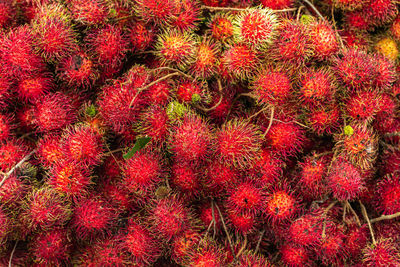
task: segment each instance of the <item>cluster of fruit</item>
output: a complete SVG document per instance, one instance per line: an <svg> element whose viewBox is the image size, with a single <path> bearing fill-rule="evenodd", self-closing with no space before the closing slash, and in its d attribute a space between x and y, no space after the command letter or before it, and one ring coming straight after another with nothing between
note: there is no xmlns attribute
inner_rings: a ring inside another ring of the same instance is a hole
<svg viewBox="0 0 400 267"><path fill-rule="evenodd" d="M150 0L0 0L0 266L190 266L201 267L234 266L400 266L400 71L398 43L400 39L400 16L396 0L260 0Z"/></svg>

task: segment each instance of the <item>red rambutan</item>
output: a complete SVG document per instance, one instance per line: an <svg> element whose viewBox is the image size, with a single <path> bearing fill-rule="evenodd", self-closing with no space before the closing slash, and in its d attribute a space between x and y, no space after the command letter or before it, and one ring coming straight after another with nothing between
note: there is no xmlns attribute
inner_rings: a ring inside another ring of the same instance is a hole
<svg viewBox="0 0 400 267"><path fill-rule="evenodd" d="M291 244L285 244L280 248L281 258L282 262L287 266L294 267L308 266L310 263L310 256L308 251L304 247Z"/></svg>
<svg viewBox="0 0 400 267"><path fill-rule="evenodd" d="M216 71L218 56L218 46L210 41L209 39L205 39L201 42L200 42L194 54L194 59L189 68L190 73L195 77L206 78L210 78Z"/></svg>
<svg viewBox="0 0 400 267"><path fill-rule="evenodd" d="M34 102L35 101L41 97L49 93L53 87L54 86L53 79L46 74L42 74L38 75L36 74L33 76L24 78L19 81L17 89L18 93L22 99Z"/></svg>
<svg viewBox="0 0 400 267"><path fill-rule="evenodd" d="M59 135L46 135L39 140L37 146L37 154L36 152L37 157L41 163L44 167L48 168L65 158L65 156L61 147L61 136Z"/></svg>
<svg viewBox="0 0 400 267"><path fill-rule="evenodd" d="M334 266L338 266L343 265L344 258L346 257L347 251L345 251L345 242L344 238L345 238L342 227L336 225L332 222L327 222L325 236L320 239L318 246L314 250L318 256L324 264Z"/></svg>
<svg viewBox="0 0 400 267"><path fill-rule="evenodd" d="M394 243L389 239L380 239L375 244L371 244L366 247L363 251L363 262L364 266L371 267L398 266L400 265L400 254L398 249Z"/></svg>
<svg viewBox="0 0 400 267"><path fill-rule="evenodd" d="M225 52L221 60L224 66L227 70L229 74L231 74L236 77L242 79L248 78L252 76L254 71L256 70L260 63L259 57L256 51L244 44L235 44L229 47Z"/></svg>
<svg viewBox="0 0 400 267"><path fill-rule="evenodd" d="M294 195L292 190L287 186L281 186L276 188L275 188L266 196L266 200L265 205L263 210L265 214L273 223L277 222L281 222L289 219L293 217L297 213L299 209L299 205L295 195Z"/></svg>
<svg viewBox="0 0 400 267"><path fill-rule="evenodd" d="M189 0L174 0L174 6L173 15L169 18L168 25L173 28L177 28L183 31L194 30L201 20L201 10L199 6L197 1Z"/></svg>
<svg viewBox="0 0 400 267"><path fill-rule="evenodd" d="M226 256L218 247L211 245L209 245L205 247L200 249L194 253L191 257L190 262L188 266L199 267L219 267L224 265L224 261Z"/></svg>
<svg viewBox="0 0 400 267"><path fill-rule="evenodd" d="M195 252L198 247L199 243L201 240L201 235L198 233L192 230L187 230L181 235L173 240L172 245L171 252L171 256L174 261L179 264L184 265L188 265L191 255Z"/></svg>
<svg viewBox="0 0 400 267"><path fill-rule="evenodd" d="M217 195L223 192L229 188L237 182L239 175L237 171L229 166L227 166L223 163L217 160L211 160L206 169L205 174L203 179L203 183L207 190L210 194Z"/></svg>
<svg viewBox="0 0 400 267"><path fill-rule="evenodd" d="M392 61L382 56L374 55L375 56L371 58L374 65L375 77L374 84L373 84L377 89L382 90L386 90L392 87L393 82L396 80L396 72Z"/></svg>
<svg viewBox="0 0 400 267"><path fill-rule="evenodd" d="M347 27L353 30L358 32L361 31L365 31L370 29L371 27L370 22L367 16L365 16L365 14L361 9L360 11L356 10L357 11L345 12L344 17L345 22Z"/></svg>
<svg viewBox="0 0 400 267"><path fill-rule="evenodd" d="M0 171L6 173L12 168L22 159L28 154L28 148L24 142L20 139L8 138L7 140L1 141L0 142Z"/></svg>
<svg viewBox="0 0 400 267"><path fill-rule="evenodd" d="M151 137L152 141L156 143L161 144L165 141L168 133L168 122L169 120L166 111L163 107L157 105L153 105L141 115L140 119L135 128L135 131L141 135Z"/></svg>
<svg viewBox="0 0 400 267"><path fill-rule="evenodd" d="M262 206L264 202L264 194L261 188L257 186L254 182L249 181L245 181L238 184L233 188L229 190L227 200L227 206L235 212L247 211L256 214L260 211Z"/></svg>
<svg viewBox="0 0 400 267"><path fill-rule="evenodd" d="M7 114L1 114L0 112L0 141L5 141L10 137L13 135L13 131L15 127L15 125L13 122L13 118Z"/></svg>
<svg viewBox="0 0 400 267"><path fill-rule="evenodd" d="M14 174L11 174L7 179L1 187L0 190L0 202L6 207L13 207L16 205L20 205L21 202L25 197L27 193L30 189L30 186L26 180L25 177L20 177Z"/></svg>
<svg viewBox="0 0 400 267"><path fill-rule="evenodd" d="M351 11L355 9L360 9L364 7L368 1L369 0L333 0L334 5L338 8L347 11Z"/></svg>
<svg viewBox="0 0 400 267"><path fill-rule="evenodd" d="M379 210L386 214L392 214L400 211L400 176L396 174L391 175L387 175L378 183L377 192L379 197L378 206Z"/></svg>
<svg viewBox="0 0 400 267"><path fill-rule="evenodd" d="M369 236L368 237L369 234L367 226L359 227L356 225L350 225L346 233L345 244L345 249L354 261L361 255L362 251L362 250L367 244Z"/></svg>
<svg viewBox="0 0 400 267"><path fill-rule="evenodd" d="M336 91L336 86L333 81L332 75L328 69L310 69L303 75L300 81L300 94L301 100L307 104L315 106L322 103L327 100L330 100Z"/></svg>
<svg viewBox="0 0 400 267"><path fill-rule="evenodd" d="M250 174L249 176L253 178L256 182L264 186L268 186L274 184L283 172L284 163L280 157L279 157L270 150L266 149L262 149L261 157L254 165L254 169L250 170Z"/></svg>
<svg viewBox="0 0 400 267"><path fill-rule="evenodd" d="M249 212L245 210L241 212L237 212L236 210L227 209L226 212L227 217L228 221L228 225L238 234L242 235L246 235L254 231L259 226L259 222L257 216L251 212Z"/></svg>
<svg viewBox="0 0 400 267"><path fill-rule="evenodd" d="M184 81L180 81L176 87L176 91L175 93L177 97L180 102L192 103L194 99L198 96L203 97L205 93L204 92L203 84L197 81L192 81L182 80Z"/></svg>
<svg viewBox="0 0 400 267"><path fill-rule="evenodd" d="M319 135L327 134L331 134L337 130L340 126L341 118L341 114L338 105L334 103L330 105L313 107L307 115L306 121L312 130Z"/></svg>
<svg viewBox="0 0 400 267"><path fill-rule="evenodd" d="M135 2L135 10L139 17L146 22L152 22L159 26L164 25L170 20L174 13L175 5L175 1L171 0L139 0Z"/></svg>
<svg viewBox="0 0 400 267"><path fill-rule="evenodd" d="M2 253L2 247L5 247L7 243L8 239L8 238L12 232L13 231L12 218L10 218L9 214L4 210L2 206L0 206L0 250Z"/></svg>
<svg viewBox="0 0 400 267"><path fill-rule="evenodd" d="M339 46L333 28L328 23L324 22L316 22L311 25L311 41L313 48L314 56L318 59L322 59L327 58L335 54L338 50Z"/></svg>
<svg viewBox="0 0 400 267"><path fill-rule="evenodd" d="M380 100L379 96L376 92L370 91L364 91L356 93L351 95L345 105L347 113L353 120L360 121L371 121L379 109L379 100Z"/></svg>
<svg viewBox="0 0 400 267"><path fill-rule="evenodd" d="M380 26L387 23L391 21L395 18L398 13L397 7L395 1L391 0L370 0L365 6L363 10L364 11L364 15L368 18L369 23L375 26Z"/></svg>
<svg viewBox="0 0 400 267"><path fill-rule="evenodd" d="M212 38L220 42L225 43L231 41L233 38L234 27L233 24L233 17L226 13L217 13L211 17L208 27L210 28L210 34Z"/></svg>
<svg viewBox="0 0 400 267"><path fill-rule="evenodd" d="M106 2L101 0L68 0L69 8L71 12L73 19L85 25L94 26L104 24L107 20L107 18L109 11L106 5Z"/></svg>
<svg viewBox="0 0 400 267"><path fill-rule="evenodd" d="M147 24L140 21L138 21L127 29L127 37L131 46L132 46L133 51L143 51L149 47L154 42L155 36L155 31L156 31L155 27L150 24Z"/></svg>
<svg viewBox="0 0 400 267"><path fill-rule="evenodd" d="M16 6L14 2L5 0L1 0L3 1L0 1L0 28L6 28L12 25L16 20L17 19L16 16L17 15Z"/></svg>
<svg viewBox="0 0 400 267"><path fill-rule="evenodd" d="M325 178L326 172L328 165L327 157L322 156L318 158L318 157L314 156L310 156L305 158L305 160L299 164L301 169L299 177L298 185L301 189L301 193L305 196L314 199L322 199L325 194L327 193L327 189L325 183Z"/></svg>
<svg viewBox="0 0 400 267"><path fill-rule="evenodd" d="M235 267L254 267L259 266L268 267L272 267L273 265L268 259L268 258L261 254L257 254L253 252L248 251L244 251L240 256Z"/></svg>
<svg viewBox="0 0 400 267"><path fill-rule="evenodd" d="M170 97L172 89L171 87L172 87L168 81L161 81L149 87L145 92L149 102L155 105L165 105L168 101Z"/></svg>
<svg viewBox="0 0 400 267"><path fill-rule="evenodd" d="M172 172L171 181L174 187L185 194L185 196L190 196L190 197L199 195L200 187L199 167L196 163L189 162L184 159L183 161L178 160L173 163L172 168Z"/></svg>
<svg viewBox="0 0 400 267"><path fill-rule="evenodd" d="M323 221L324 219L320 211L317 211L312 213L308 213L295 220L290 226L288 230L288 237L290 241L294 242L294 244L306 247L313 247L317 245L320 240L322 232Z"/></svg>
<svg viewBox="0 0 400 267"><path fill-rule="evenodd" d="M293 0L261 0L261 4L265 7L269 8L273 10L279 10L288 8L292 7L292 5L296 2Z"/></svg>

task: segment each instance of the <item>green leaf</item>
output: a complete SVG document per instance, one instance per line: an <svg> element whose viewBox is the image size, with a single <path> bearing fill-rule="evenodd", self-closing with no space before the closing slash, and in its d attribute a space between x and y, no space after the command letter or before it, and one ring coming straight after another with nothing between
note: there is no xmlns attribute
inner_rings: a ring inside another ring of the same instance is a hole
<svg viewBox="0 0 400 267"><path fill-rule="evenodd" d="M146 146L146 145L151 139L151 137L139 137L141 138L137 138L135 145L124 155L123 156L124 159L127 160L133 157L135 154L137 152Z"/></svg>

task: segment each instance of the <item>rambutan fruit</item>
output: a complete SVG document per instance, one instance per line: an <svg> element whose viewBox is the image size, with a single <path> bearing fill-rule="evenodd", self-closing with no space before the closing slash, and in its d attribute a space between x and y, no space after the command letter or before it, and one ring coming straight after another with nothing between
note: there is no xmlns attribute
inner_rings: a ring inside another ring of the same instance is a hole
<svg viewBox="0 0 400 267"><path fill-rule="evenodd" d="M174 0L174 6L173 15L169 18L168 25L172 28L178 28L179 30L186 31L194 30L201 21L201 9L197 1L189 0Z"/></svg>
<svg viewBox="0 0 400 267"><path fill-rule="evenodd" d="M377 137L372 130L364 126L359 124L355 125L348 125L352 130L352 134L346 135L345 128L343 133L337 136L338 143L335 149L339 149L339 153L345 156L351 163L360 168L364 170L372 168L377 156L377 152L378 142Z"/></svg>
<svg viewBox="0 0 400 267"><path fill-rule="evenodd" d="M1 72L0 73L0 108L6 108L10 102L11 94L11 90L13 86L12 81L8 76L9 75Z"/></svg>
<svg viewBox="0 0 400 267"><path fill-rule="evenodd" d="M367 33L363 32L358 32L354 30L345 30L340 33L340 37L341 36L346 47L355 49L357 48L363 50L368 50L371 40L370 36Z"/></svg>
<svg viewBox="0 0 400 267"><path fill-rule="evenodd" d="M128 160L124 162L123 169L123 183L127 188L131 192L136 192L145 194L150 192L155 189L158 183L162 182L162 166L160 156L155 152L148 150L143 150L137 152L133 157Z"/></svg>
<svg viewBox="0 0 400 267"><path fill-rule="evenodd" d="M221 161L228 165L232 165L239 168L246 168L253 165L259 156L261 151L261 133L257 126L239 119L233 119L235 120L230 120L223 124L220 130L216 134L216 143L215 147L216 157Z"/></svg>
<svg viewBox="0 0 400 267"><path fill-rule="evenodd" d="M59 135L46 135L39 140L37 146L37 151L36 155L40 162L44 167L48 168L65 158L65 156L62 149L60 141L61 141L61 136Z"/></svg>
<svg viewBox="0 0 400 267"><path fill-rule="evenodd" d="M261 209L265 199L264 193L261 188L251 181L245 181L238 184L233 188L228 191L227 202L227 206L234 211L238 212L244 211L248 211L257 214Z"/></svg>
<svg viewBox="0 0 400 267"><path fill-rule="evenodd" d="M115 222L118 217L115 210L109 205L109 203L102 199L97 197L81 198L76 204L71 224L75 231L76 236L81 239L89 239L93 238L98 234L104 234L109 231L110 231Z"/></svg>
<svg viewBox="0 0 400 267"><path fill-rule="evenodd" d="M228 209L227 208L226 213L228 221L227 222L230 228L231 228L238 234L242 235L246 235L250 233L255 231L255 230L259 225L258 219L256 215L252 213L245 210L241 212L238 212L234 210Z"/></svg>
<svg viewBox="0 0 400 267"><path fill-rule="evenodd" d="M240 43L244 43L250 47L254 47L258 49L262 49L265 48L271 44L274 38L276 33L276 29L278 25L278 19L276 15L269 9L250 8L246 10L239 13L236 17L234 21L234 36Z"/></svg>
<svg viewBox="0 0 400 267"><path fill-rule="evenodd" d="M12 25L16 20L16 13L17 15L16 7L15 3L11 1L3 0L1 1L0 2L0 28L4 29Z"/></svg>
<svg viewBox="0 0 400 267"><path fill-rule="evenodd" d="M286 9L292 7L295 1L293 0L261 0L261 3L264 7L269 8L273 10L277 10Z"/></svg>
<svg viewBox="0 0 400 267"><path fill-rule="evenodd" d="M206 230L211 224L217 231L222 228L220 227L222 226L221 219L217 210L213 202L204 202L206 203L200 205L199 212L199 217ZM215 221L215 225L214 227L214 223Z"/></svg>
<svg viewBox="0 0 400 267"><path fill-rule="evenodd" d="M163 1L165 0L139 0L135 2L135 9L136 13L143 21L147 22L152 22L158 26L165 25L171 18L174 14L175 8L175 1L171 0Z"/></svg>
<svg viewBox="0 0 400 267"><path fill-rule="evenodd" d="M77 116L75 108L73 102L70 97L65 94L61 92L56 92L45 95L38 99L35 105L35 121L37 126L40 131L45 132L53 131L57 130L61 130L75 121Z"/></svg>
<svg viewBox="0 0 400 267"><path fill-rule="evenodd" d="M163 239L163 240L168 241L179 236L180 235L190 228L190 219L191 215L189 210L185 206L182 200L181 200L175 195L162 199L156 201L153 206L150 210L150 215L149 220L152 226L151 228L155 234Z"/></svg>
<svg viewBox="0 0 400 267"><path fill-rule="evenodd" d="M359 90L370 87L375 79L374 74L374 66L369 55L365 51L354 49L349 49L344 51L341 59L337 58L335 62L336 63L334 68L337 76L344 86L346 86L351 90Z"/></svg>
<svg viewBox="0 0 400 267"><path fill-rule="evenodd" d="M360 9L364 7L368 1L369 0L333 0L334 6L345 11L351 11L356 9Z"/></svg>
<svg viewBox="0 0 400 267"><path fill-rule="evenodd" d="M134 52L139 51L143 51L149 47L154 42L156 29L153 25L144 23L145 22L138 21L133 24L133 25L128 27L127 32L127 37L132 48Z"/></svg>
<svg viewBox="0 0 400 267"><path fill-rule="evenodd" d="M313 199L320 199L327 193L327 189L325 183L325 177L328 165L328 158L324 156L319 157L315 156L309 156L304 159L304 161L299 164L300 170L299 178L298 183L299 188L301 188L301 192L304 196L309 197Z"/></svg>
<svg viewBox="0 0 400 267"><path fill-rule="evenodd" d="M281 259L283 263L287 266L294 267L308 266L310 263L311 259L309 251L305 248L301 246L297 246L289 243L284 245L280 248Z"/></svg>
<svg viewBox="0 0 400 267"><path fill-rule="evenodd" d="M253 73L257 68L260 64L260 60L258 55L256 51L248 46L244 44L238 43L231 46L225 51L221 60L224 66L227 69L228 73L239 79L245 79L251 77Z"/></svg>
<svg viewBox="0 0 400 267"><path fill-rule="evenodd" d="M43 187L39 189L35 189L27 195L22 205L21 219L23 223L27 228L25 231L35 231L39 229L46 230L54 229L55 226L63 226L70 220L72 211L70 202L53 189L49 187Z"/></svg>
<svg viewBox="0 0 400 267"><path fill-rule="evenodd" d="M49 93L54 85L54 81L49 75L45 74L41 74L39 75L35 74L34 76L24 78L20 80L18 84L17 91L20 97L25 100L33 102L43 96Z"/></svg>
<svg viewBox="0 0 400 267"><path fill-rule="evenodd" d="M347 253L344 249L345 249L345 236L342 227L336 225L332 222L327 222L325 236L322 237L318 245L314 250L323 263L329 265L335 266L342 265Z"/></svg>
<svg viewBox="0 0 400 267"><path fill-rule="evenodd" d="M155 45L156 54L161 61L162 65L172 66L176 66L179 68L183 69L193 60L195 53L197 45L197 41L194 35L187 32L182 32L175 30L169 30L159 35L158 39Z"/></svg>
<svg viewBox="0 0 400 267"><path fill-rule="evenodd" d="M358 121L371 121L376 113L379 109L379 95L372 91L362 91L352 94L349 98L345 105L347 113L353 120Z"/></svg>
<svg viewBox="0 0 400 267"><path fill-rule="evenodd" d="M88 47L88 50L91 51L93 59L98 62L99 65L104 65L119 66L125 57L126 53L127 53L129 44L127 38L120 28L112 25L108 25L103 28L95 30L87 35L85 41Z"/></svg>
<svg viewBox="0 0 400 267"><path fill-rule="evenodd" d="M311 24L311 41L313 49L313 54L315 58L320 59L324 59L329 57L333 55L337 52L339 47L338 43L336 39L335 33L331 25L326 22L320 22L322 21Z"/></svg>
<svg viewBox="0 0 400 267"><path fill-rule="evenodd" d="M287 101L290 96L291 96L292 88L290 77L283 71L276 70L270 69L261 69L254 77L251 83L252 92L260 103L272 105L274 106L282 104Z"/></svg>
<svg viewBox="0 0 400 267"><path fill-rule="evenodd" d="M261 156L259 160L254 164L254 169L250 170L250 174L249 176L253 178L256 182L264 186L268 186L274 184L281 175L282 175L284 166L284 162L278 155L274 154L271 150L267 149L262 149Z"/></svg>
<svg viewBox="0 0 400 267"><path fill-rule="evenodd" d="M175 93L177 97L177 99L181 102L192 103L194 98L197 96L200 96L200 98L203 98L205 94L204 91L204 86L201 82L197 81L193 81L183 80L177 84Z"/></svg>
<svg viewBox="0 0 400 267"><path fill-rule="evenodd" d="M199 243L201 240L201 235L198 233L194 231L189 229L179 236L174 239L172 243L171 252L171 258L177 263L183 266L185 265L187 266L190 260L191 255L195 252L198 247Z"/></svg>
<svg viewBox="0 0 400 267"><path fill-rule="evenodd" d="M257 266L270 267L274 265L268 260L268 258L261 254L257 254L253 252L249 251L244 251L240 256L235 266L236 267L255 267Z"/></svg>
<svg viewBox="0 0 400 267"><path fill-rule="evenodd" d="M275 41L272 47L273 58L281 61L293 63L297 64L301 64L308 60L312 55L311 36L307 26L303 24L289 20L285 20L279 28L279 32Z"/></svg>
<svg viewBox="0 0 400 267"><path fill-rule="evenodd" d="M374 25L375 26L380 26L387 23L392 21L396 16L398 13L397 7L395 1L391 0L371 0L366 3L364 8L363 10L364 14L368 19L370 24Z"/></svg>
<svg viewBox="0 0 400 267"><path fill-rule="evenodd" d="M73 19L82 24L90 26L96 26L104 24L107 20L107 18L109 11L106 5L106 2L101 0L68 0L68 7L72 15Z"/></svg>
<svg viewBox="0 0 400 267"><path fill-rule="evenodd" d="M36 48L38 53L48 62L57 62L61 59L69 55L73 52L77 51L78 47L77 43L76 34L70 25L60 19L45 17L35 19L32 23L33 32L37 37L36 41L37 45Z"/></svg>
<svg viewBox="0 0 400 267"><path fill-rule="evenodd" d="M213 245L208 245L203 248L201 248L197 251L195 251L191 257L190 262L188 266L199 267L217 267L224 266L225 259L226 255L217 247Z"/></svg>
<svg viewBox="0 0 400 267"><path fill-rule="evenodd" d="M380 39L376 42L374 47L376 51L384 56L388 59L392 61L395 61L399 56L400 51L395 40L394 41L391 37L387 36Z"/></svg>
<svg viewBox="0 0 400 267"><path fill-rule="evenodd" d="M344 16L344 20L345 22L347 27L357 32L369 30L371 27L370 22L368 18L362 10L355 10L357 11L345 12Z"/></svg>
<svg viewBox="0 0 400 267"><path fill-rule="evenodd" d="M336 86L333 80L333 77L328 69L310 69L305 73L303 74L300 83L300 94L301 100L305 103L309 105L315 106L322 103L326 100L330 100L336 91Z"/></svg>
<svg viewBox="0 0 400 267"><path fill-rule="evenodd" d="M210 149L213 139L213 135L212 130L209 124L201 118L197 116L193 115L186 115L177 125L173 127L170 134L169 143L170 149L178 159L185 160L198 160L205 159L209 155Z"/></svg>
<svg viewBox="0 0 400 267"><path fill-rule="evenodd" d="M394 39L399 40L400 40L400 16L398 15L394 20L392 24L389 29L391 34L394 38Z"/></svg>
<svg viewBox="0 0 400 267"><path fill-rule="evenodd" d="M326 178L327 185L330 189L336 198L341 201L354 199L360 194L363 189L365 181L358 170L350 163L342 158L337 158L333 163L330 171Z"/></svg>
<svg viewBox="0 0 400 267"><path fill-rule="evenodd" d="M299 208L299 204L297 199L292 190L288 186L284 185L283 186L279 186L273 189L267 194L264 208L263 209L264 214L270 219L273 223L285 221L291 218L298 212Z"/></svg>
<svg viewBox="0 0 400 267"><path fill-rule="evenodd" d="M93 85L98 78L98 71L93 61L86 53L82 52L76 52L67 57L63 58L57 66L57 76L60 80L64 82L70 86L75 86L80 87L87 88Z"/></svg>
<svg viewBox="0 0 400 267"><path fill-rule="evenodd" d="M374 244L369 244L363 251L363 264L368 267L377 266L375 267L394 266L400 266L400 254L398 249L394 243L389 239L380 239Z"/></svg>
<svg viewBox="0 0 400 267"><path fill-rule="evenodd" d="M192 162L186 161L186 159L178 160L173 163L172 168L172 174L171 179L172 185L187 196L191 197L199 195L201 186L200 182L199 165Z"/></svg>
<svg viewBox="0 0 400 267"><path fill-rule="evenodd" d="M400 169L400 151L395 149L387 149L382 152L381 157L381 164L380 169L384 175L386 174L390 174L394 173L398 170Z"/></svg>
<svg viewBox="0 0 400 267"><path fill-rule="evenodd" d="M351 258L354 261L360 257L363 248L366 247L368 241L369 235L368 237L369 234L367 226L359 227L358 226L353 224L349 226L347 232L346 231L345 244L345 249L347 253Z"/></svg>
<svg viewBox="0 0 400 267"><path fill-rule="evenodd" d="M167 81L161 81L151 86L145 91L146 97L147 99L148 97L148 101L155 105L165 105L168 101L171 95L172 88L171 84Z"/></svg>
<svg viewBox="0 0 400 267"><path fill-rule="evenodd" d="M0 190L0 201L4 207L13 207L16 205L20 205L22 200L23 200L30 189L30 186L28 182L24 178L26 177L21 177L14 174L11 174L7 179L1 187Z"/></svg>
<svg viewBox="0 0 400 267"><path fill-rule="evenodd" d="M379 197L378 206L379 210L386 214L392 214L400 211L400 176L396 174L391 175L387 175L378 183L377 192Z"/></svg>
<svg viewBox="0 0 400 267"><path fill-rule="evenodd" d="M319 135L330 134L336 131L340 127L341 117L340 110L336 103L335 104L313 107L307 115L306 121L308 126L316 133Z"/></svg>
<svg viewBox="0 0 400 267"><path fill-rule="evenodd" d="M34 257L34 261L39 264L48 265L58 265L67 262L72 244L67 230L63 229L52 229L46 232L42 232L35 236L30 243L30 250Z"/></svg>
<svg viewBox="0 0 400 267"><path fill-rule="evenodd" d="M216 71L219 50L217 45L208 39L203 39L196 48L194 55L194 59L189 68L190 73L195 77L206 78L210 78Z"/></svg>
<svg viewBox="0 0 400 267"><path fill-rule="evenodd" d="M313 247L317 245L320 240L322 232L323 222L324 218L322 216L322 212L317 210L311 213L308 213L300 217L292 222L288 230L288 239L296 245L307 247Z"/></svg>
<svg viewBox="0 0 400 267"><path fill-rule="evenodd" d="M7 114L1 114L0 112L0 141L4 141L13 135L13 131L15 127L15 125L11 116Z"/></svg>
<svg viewBox="0 0 400 267"><path fill-rule="evenodd" d="M51 174L48 183L54 188L61 194L73 199L76 200L83 196L88 194L88 187L91 183L91 178L88 170L75 162L71 161L61 161L56 164L51 170Z"/></svg>
<svg viewBox="0 0 400 267"><path fill-rule="evenodd" d="M400 235L399 237L398 233L400 229L400 222L397 220L393 220L389 221L383 221L374 225L377 240L378 239L391 239L391 241L395 243L397 247L399 247ZM367 236L368 238L368 228L367 230L366 228ZM363 227L367 228L367 226Z"/></svg>
<svg viewBox="0 0 400 267"><path fill-rule="evenodd" d="M8 238L13 230L12 219L8 213L7 213L3 207L4 206L0 206L0 245L1 247L5 247L8 240ZM0 252L2 252L2 250L4 249L0 248Z"/></svg>
<svg viewBox="0 0 400 267"><path fill-rule="evenodd" d="M82 124L68 129L64 133L62 141L64 145L63 147L66 156L72 160L80 163L87 166L91 166L99 164L102 158L104 149L104 143L102 139L102 135L94 129L86 125Z"/></svg>
<svg viewBox="0 0 400 267"><path fill-rule="evenodd" d="M386 90L392 87L392 86L396 79L396 73L395 68L393 62L386 58L382 56L375 55L372 59L372 61L375 65L375 78L373 86L374 85L379 90Z"/></svg>
<svg viewBox="0 0 400 267"><path fill-rule="evenodd" d="M156 105L151 105L140 117L140 119L135 128L135 131L141 135L151 137L152 141L156 143L161 144L165 141L168 133L168 125L169 119L167 115L166 111L163 107Z"/></svg>
<svg viewBox="0 0 400 267"><path fill-rule="evenodd" d="M290 156L295 154L301 150L304 146L306 138L304 129L300 126L293 122L274 122L265 137L266 142L273 151L284 157Z"/></svg>
<svg viewBox="0 0 400 267"><path fill-rule="evenodd" d="M7 74L11 78L19 79L27 75L30 75L36 72L43 70L44 64L41 57L34 52L33 47L33 43L34 37L29 27L27 26L21 26L12 30L5 36L0 39L0 58L3 62L2 67L4 71L3 73Z"/></svg>
<svg viewBox="0 0 400 267"><path fill-rule="evenodd" d="M211 160L206 169L205 174L203 179L203 183L209 193L217 195L223 192L237 182L239 178L239 174L236 169L230 167L225 165L224 163L217 160Z"/></svg>
<svg viewBox="0 0 400 267"><path fill-rule="evenodd" d="M161 249L158 244L156 240L152 237L152 233L144 226L138 222L134 218L130 218L128 222L126 233L122 238L124 250L125 248L133 258L133 262L143 264L143 266L148 265L154 263L161 254Z"/></svg>
<svg viewBox="0 0 400 267"><path fill-rule="evenodd" d="M24 142L20 139L8 138L7 140L1 141L0 142L0 171L6 173L28 154L28 148Z"/></svg>
<svg viewBox="0 0 400 267"><path fill-rule="evenodd" d="M211 37L216 40L222 43L228 43L233 40L234 29L233 22L233 17L227 13L215 13L211 18L208 24L209 29Z"/></svg>

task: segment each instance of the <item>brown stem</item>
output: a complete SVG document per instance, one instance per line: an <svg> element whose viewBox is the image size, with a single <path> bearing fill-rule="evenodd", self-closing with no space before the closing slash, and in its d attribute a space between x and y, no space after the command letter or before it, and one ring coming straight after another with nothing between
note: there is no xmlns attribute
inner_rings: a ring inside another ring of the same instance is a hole
<svg viewBox="0 0 400 267"><path fill-rule="evenodd" d="M151 72L153 72L161 70L167 70L171 71L178 72L183 76L191 80L193 80L195 79L191 76L180 70L174 68L168 67L157 67L159 68L152 69Z"/></svg>
<svg viewBox="0 0 400 267"><path fill-rule="evenodd" d="M18 239L15 243L15 244L11 253L8 266L11 267L12 267L12 262L13 256L15 252L16 248L18 244Z"/></svg>
<svg viewBox="0 0 400 267"><path fill-rule="evenodd" d="M311 7L320 18L324 21L326 21L322 14L318 11L318 10L310 1L306 0L302 0L302 1Z"/></svg>
<svg viewBox="0 0 400 267"><path fill-rule="evenodd" d="M265 137L269 131L272 125L274 114L274 110L275 110L274 106L271 106L270 111L271 112L270 117L269 123L267 128L263 135L263 138L265 138Z"/></svg>
<svg viewBox="0 0 400 267"><path fill-rule="evenodd" d="M296 17L296 21L298 22L300 18L301 11L304 7L305 9L304 5L301 5L298 9Z"/></svg>
<svg viewBox="0 0 400 267"><path fill-rule="evenodd" d="M343 204L343 214L342 221L345 222L347 207L347 205L345 201Z"/></svg>
<svg viewBox="0 0 400 267"><path fill-rule="evenodd" d="M203 5L202 7L201 5L201 9L207 9L211 11L245 11L249 9L250 8L243 8L225 7L217 7L207 6ZM288 12L295 11L298 9L296 8L290 8L286 9L278 10L273 10L274 13Z"/></svg>
<svg viewBox="0 0 400 267"><path fill-rule="evenodd" d="M129 16L115 18L114 21L121 21L122 20L131 18L135 16L136 15L127 15Z"/></svg>
<svg viewBox="0 0 400 267"><path fill-rule="evenodd" d="M255 250L255 254L258 252L261 242L265 232L265 229L263 229L260 234L260 236L257 243Z"/></svg>
<svg viewBox="0 0 400 267"><path fill-rule="evenodd" d="M367 221L371 236L373 244L376 245L376 242L373 229L367 213L367 211L365 207L360 200L359 203L361 207L362 213L366 221Z"/></svg>
<svg viewBox="0 0 400 267"><path fill-rule="evenodd" d="M120 148L104 153L105 156L112 155L114 153L116 153L124 150L124 148Z"/></svg>
<svg viewBox="0 0 400 267"><path fill-rule="evenodd" d="M345 47L342 39L337 29L336 22L334 15L334 5L332 5L331 12L331 16L332 18L335 31L336 37L339 41L340 45L341 45L342 49L345 49Z"/></svg>
<svg viewBox="0 0 400 267"><path fill-rule="evenodd" d="M323 216L324 219L322 233L322 238L325 238L326 234L326 220L327 222L326 218L328 213L330 209L334 207L334 206L338 201L336 200L332 202L325 210L322 216Z"/></svg>
<svg viewBox="0 0 400 267"><path fill-rule="evenodd" d="M231 238L225 223L224 220L224 219L220 210L217 204L215 202L215 207L216 207L220 217L222 225L223 225L224 230L227 237L228 241L231 251L232 254L235 259L236 259L236 253L235 255L234 250Z"/></svg>
<svg viewBox="0 0 400 267"><path fill-rule="evenodd" d="M35 153L36 153L36 149L34 149L27 155L22 159L11 169L6 173L0 183L0 189L2 186L9 177L16 169L20 168L22 164L26 161Z"/></svg>
<svg viewBox="0 0 400 267"><path fill-rule="evenodd" d="M273 120L278 122L285 123L287 124L288 123L293 123L298 124L298 125L308 129L311 128L299 122L295 121L291 121L287 122L276 119Z"/></svg>
<svg viewBox="0 0 400 267"><path fill-rule="evenodd" d="M105 143L105 147L107 148L108 152L104 153L107 154L108 156L108 154L112 156L118 167L121 171L123 170L119 163L117 159L114 155L114 151L111 151L107 143Z"/></svg>
<svg viewBox="0 0 400 267"><path fill-rule="evenodd" d="M242 246L236 255L236 258L240 258L239 257L243 252L245 249L247 245L247 240L248 242L247 237L247 235L245 235L245 238Z"/></svg>
<svg viewBox="0 0 400 267"><path fill-rule="evenodd" d="M384 220L388 220L396 218L400 216L400 212L398 212L393 214L387 215L383 215L379 217L372 219L369 221L372 223L378 222Z"/></svg>
<svg viewBox="0 0 400 267"><path fill-rule="evenodd" d="M246 119L248 121L249 121L253 118L258 116L259 114L264 112L265 111L270 107L267 106L263 108L257 112Z"/></svg>
<svg viewBox="0 0 400 267"><path fill-rule="evenodd" d="M199 105L196 105L196 107L204 112L208 112L214 110L221 104L223 99L223 95L221 94L220 93L220 97L218 102L213 106L209 108L205 108Z"/></svg>
<svg viewBox="0 0 400 267"><path fill-rule="evenodd" d="M351 204L347 201L346 200L346 204L349 209L352 213L355 218L357 223L360 228L361 226L361 222L357 214L353 208L352 208Z"/></svg>

